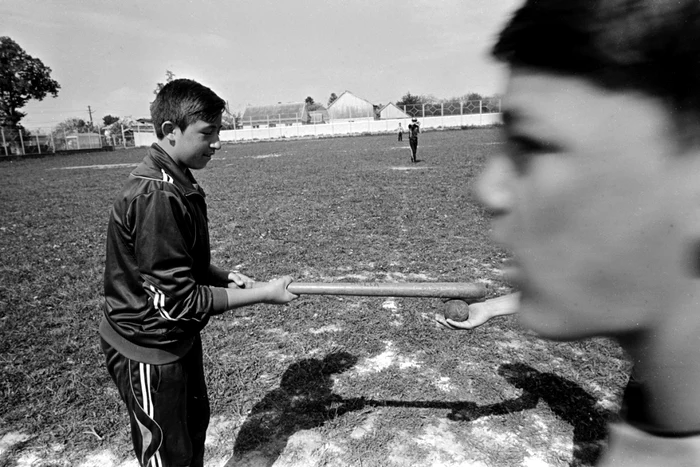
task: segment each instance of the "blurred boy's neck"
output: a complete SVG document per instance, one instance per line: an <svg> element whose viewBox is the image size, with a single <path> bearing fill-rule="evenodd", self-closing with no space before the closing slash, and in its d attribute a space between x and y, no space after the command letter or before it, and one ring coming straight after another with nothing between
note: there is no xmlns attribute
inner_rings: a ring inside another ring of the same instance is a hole
<svg viewBox="0 0 700 467"><path fill-rule="evenodd" d="M634 374L636 382L640 384L643 399L640 403L644 424L641 428L653 433L668 434L700 433L700 393L697 388L700 387L700 368L697 363L700 359L700 348L697 344L700 327L697 323L688 323L682 330L675 326L647 332L620 341L634 363Z"/></svg>

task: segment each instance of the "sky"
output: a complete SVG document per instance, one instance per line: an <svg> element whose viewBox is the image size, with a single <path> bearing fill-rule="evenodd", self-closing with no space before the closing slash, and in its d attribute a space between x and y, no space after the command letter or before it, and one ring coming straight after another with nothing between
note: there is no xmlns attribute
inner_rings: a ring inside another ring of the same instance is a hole
<svg viewBox="0 0 700 467"><path fill-rule="evenodd" d="M57 0L0 0L0 35L12 38L30 55L43 61L61 87L56 98L48 96L41 101L30 101L22 110L28 114L21 122L26 128L49 127L72 117L88 120L101 124L105 115L139 118L148 116L156 84L166 80L166 70L172 71L176 78L190 78L207 85L228 102L231 112L242 111L246 106L305 101L307 95L325 106L331 93L348 91L377 105L398 101L406 92L448 98L476 92L489 96L502 90L506 69L489 56L489 50L502 26L523 0L168 0L113 1Z"/></svg>

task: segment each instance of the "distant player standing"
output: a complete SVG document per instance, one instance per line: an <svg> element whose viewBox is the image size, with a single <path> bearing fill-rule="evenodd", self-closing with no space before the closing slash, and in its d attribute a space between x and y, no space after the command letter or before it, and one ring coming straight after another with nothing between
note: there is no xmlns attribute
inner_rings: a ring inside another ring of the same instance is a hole
<svg viewBox="0 0 700 467"><path fill-rule="evenodd" d="M403 139L403 134L404 130L400 122L398 125L398 142L401 142Z"/></svg>
<svg viewBox="0 0 700 467"><path fill-rule="evenodd" d="M413 163L417 162L416 154L417 155L418 140L418 136L420 129L418 120L414 117L411 122L408 126L409 134L409 144L412 152L411 159Z"/></svg>

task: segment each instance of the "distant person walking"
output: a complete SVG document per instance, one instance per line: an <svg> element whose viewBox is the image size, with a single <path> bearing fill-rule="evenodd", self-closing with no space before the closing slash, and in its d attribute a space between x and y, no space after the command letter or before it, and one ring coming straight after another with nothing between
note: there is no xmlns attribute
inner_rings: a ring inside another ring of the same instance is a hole
<svg viewBox="0 0 700 467"><path fill-rule="evenodd" d="M398 140L400 143L403 139L403 128L400 122L398 125Z"/></svg>
<svg viewBox="0 0 700 467"><path fill-rule="evenodd" d="M417 162L416 154L417 156L418 139L418 135L420 131L419 123L417 118L412 118L412 122L408 125L409 137L409 144L412 152L411 159L413 163Z"/></svg>

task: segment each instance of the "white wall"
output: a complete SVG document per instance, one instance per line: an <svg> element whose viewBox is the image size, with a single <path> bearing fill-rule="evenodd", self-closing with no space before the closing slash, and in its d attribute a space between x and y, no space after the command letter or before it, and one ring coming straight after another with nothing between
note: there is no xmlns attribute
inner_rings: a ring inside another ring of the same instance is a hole
<svg viewBox="0 0 700 467"><path fill-rule="evenodd" d="M135 132L133 133L134 139L134 143L135 147L147 146L151 146L153 143L157 142L157 136L153 133L149 133Z"/></svg>
<svg viewBox="0 0 700 467"><path fill-rule="evenodd" d="M411 119L373 120L346 122L331 122L326 124L304 125L289 127L257 128L258 129L247 128L235 130L222 130L220 135L221 141L243 141L322 136L337 136L370 133L394 133L398 128L399 121L405 130ZM486 126L501 123L501 113L491 113L489 114L475 114L418 118L422 129L431 128L457 128L465 126Z"/></svg>
<svg viewBox="0 0 700 467"><path fill-rule="evenodd" d="M332 122L324 124L284 126L265 128L246 128L234 130L221 130L220 138L222 142L264 140L287 138L354 135L366 133L395 133L400 122L406 132L411 118L404 119L378 120L371 120L347 122ZM501 123L501 113L497 113L473 114L418 118L422 129L433 128L457 128L465 126L486 126ZM134 133L135 146L149 146L158 140L154 133Z"/></svg>

